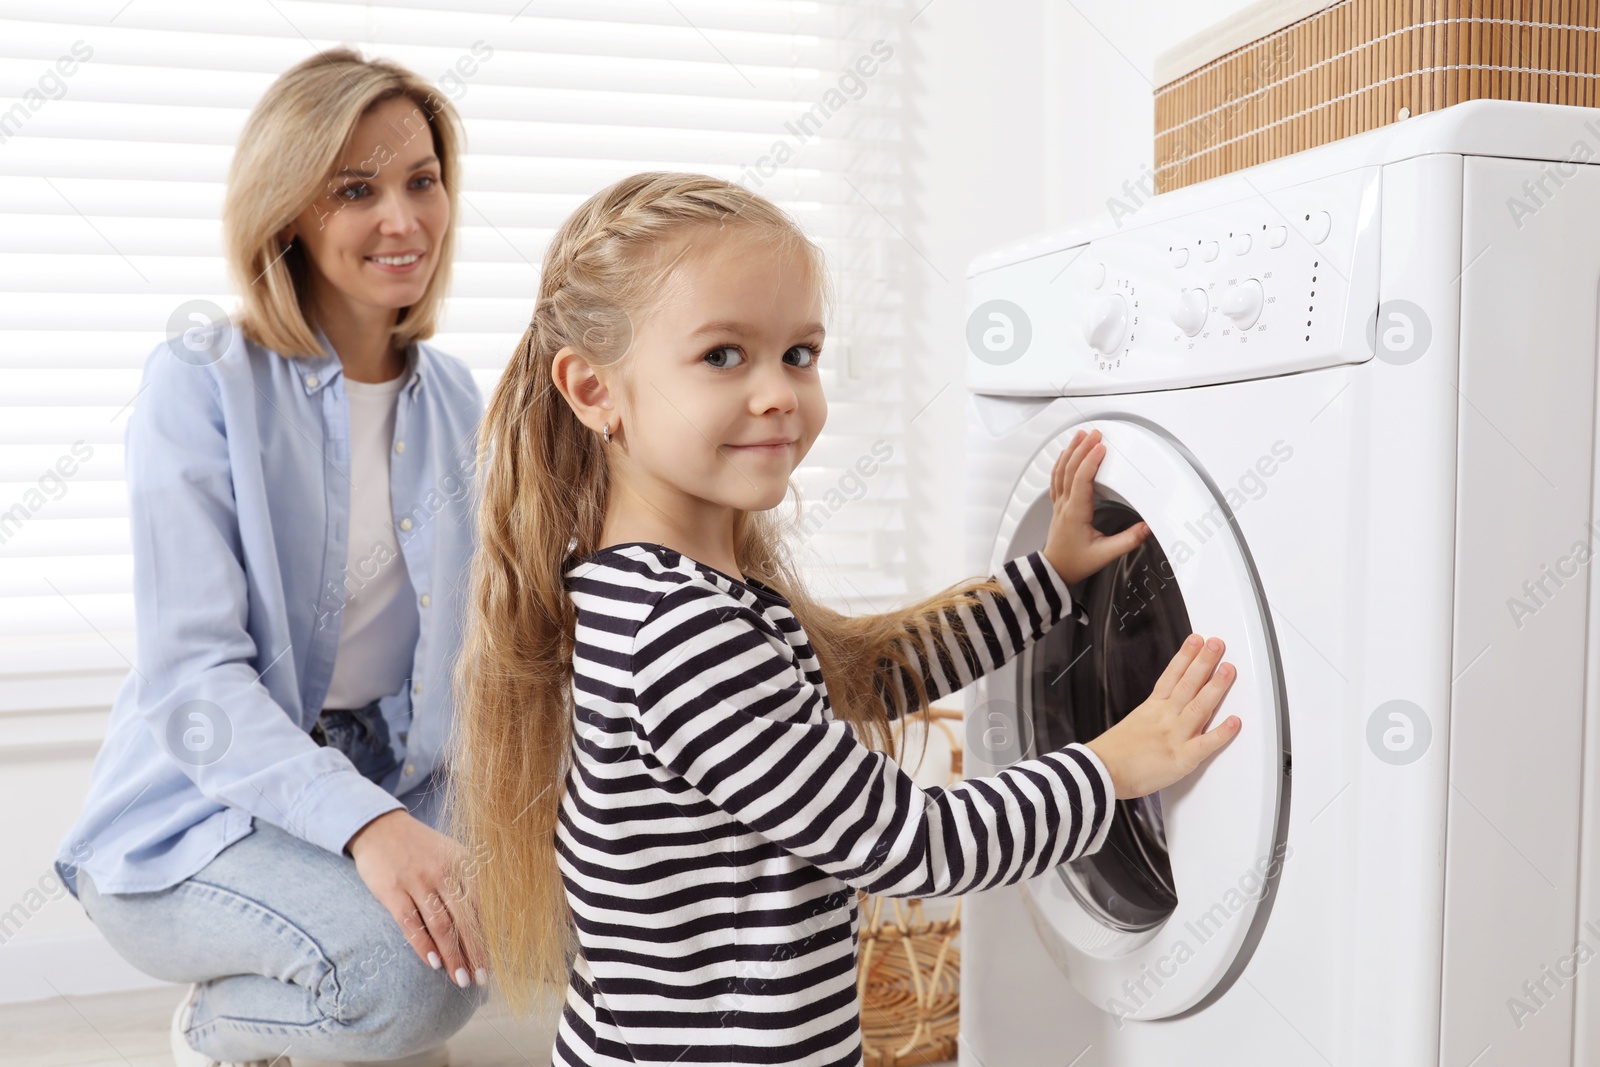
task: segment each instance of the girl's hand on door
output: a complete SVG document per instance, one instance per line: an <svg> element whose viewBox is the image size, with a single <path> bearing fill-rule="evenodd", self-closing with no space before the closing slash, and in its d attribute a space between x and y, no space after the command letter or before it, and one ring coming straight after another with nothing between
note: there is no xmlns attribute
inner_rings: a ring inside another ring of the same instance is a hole
<svg viewBox="0 0 1600 1067"><path fill-rule="evenodd" d="M1117 799L1130 799L1146 795L1179 781L1240 732L1241 720L1232 715L1210 730L1205 729L1238 673L1232 664L1219 664L1225 645L1218 637L1206 642L1191 634L1156 682L1151 697L1087 745L1109 770Z"/></svg>
<svg viewBox="0 0 1600 1067"><path fill-rule="evenodd" d="M1140 522L1115 535L1104 535L1093 526L1094 504L1094 477L1106 452L1097 428L1087 434L1080 430L1058 456L1052 474L1050 490L1053 512L1042 555L1068 584L1075 583L1135 548L1150 534L1147 524Z"/></svg>

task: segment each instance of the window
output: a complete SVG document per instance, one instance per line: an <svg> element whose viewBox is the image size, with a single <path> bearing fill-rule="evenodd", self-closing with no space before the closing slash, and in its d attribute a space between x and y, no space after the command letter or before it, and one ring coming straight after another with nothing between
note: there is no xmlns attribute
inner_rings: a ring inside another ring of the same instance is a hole
<svg viewBox="0 0 1600 1067"><path fill-rule="evenodd" d="M903 596L904 423L910 418L900 339L906 331L898 284L912 250L905 240L901 30L910 14L899 2L805 3L788 0L399 0L378 4L278 0L233 4L147 0L115 3L12 3L0 24L0 540L0 754L91 753L104 735L105 715L135 656L132 573L122 461L122 438L147 351L179 329L169 321L182 303L199 297L235 307L221 252L220 212L231 148L249 110L277 74L313 51L343 43L395 59L436 82L462 112L467 136L457 260L443 329L430 343L469 362L487 396L528 319L543 249L556 224L585 197L624 174L654 168L702 171L740 181L790 209L827 251L841 301L830 327L823 372L830 403L829 425L796 478L808 507L801 557L849 611L879 610Z"/></svg>

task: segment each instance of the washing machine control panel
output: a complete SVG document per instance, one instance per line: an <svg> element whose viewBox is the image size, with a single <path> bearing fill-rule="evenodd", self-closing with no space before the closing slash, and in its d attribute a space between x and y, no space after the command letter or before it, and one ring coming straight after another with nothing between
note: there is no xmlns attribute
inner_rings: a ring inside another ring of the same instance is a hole
<svg viewBox="0 0 1600 1067"><path fill-rule="evenodd" d="M1202 186L1162 195L1110 229L1075 228L1076 241L1042 238L1036 252L968 277L968 387L995 394L1061 395L1182 387L1278 374L1370 358L1366 319L1377 305L1380 167L1368 167L1311 182L1216 203L1218 190ZM1161 216L1138 224L1141 213Z"/></svg>

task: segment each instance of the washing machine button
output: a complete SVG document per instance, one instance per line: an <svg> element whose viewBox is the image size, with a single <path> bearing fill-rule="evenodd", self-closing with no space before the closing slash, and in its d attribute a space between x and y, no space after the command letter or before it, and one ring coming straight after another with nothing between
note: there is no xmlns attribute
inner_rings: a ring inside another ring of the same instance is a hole
<svg viewBox="0 0 1600 1067"><path fill-rule="evenodd" d="M1193 288L1182 292L1173 315L1174 322L1188 336L1192 337L1198 334L1207 320L1209 309L1208 294L1203 289Z"/></svg>
<svg viewBox="0 0 1600 1067"><path fill-rule="evenodd" d="M1125 298L1118 294L1113 293L1106 295L1097 309L1087 334L1089 344L1103 354L1109 355L1121 348L1126 335L1128 308Z"/></svg>
<svg viewBox="0 0 1600 1067"><path fill-rule="evenodd" d="M1260 282L1255 279L1248 279L1239 285L1230 289L1223 298L1222 312L1231 319L1240 330L1247 330L1255 324L1260 315L1264 302L1264 293Z"/></svg>

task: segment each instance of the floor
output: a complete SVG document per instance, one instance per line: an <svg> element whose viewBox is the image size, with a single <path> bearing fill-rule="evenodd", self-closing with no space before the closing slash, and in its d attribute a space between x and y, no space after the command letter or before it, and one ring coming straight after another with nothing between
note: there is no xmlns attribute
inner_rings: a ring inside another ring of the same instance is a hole
<svg viewBox="0 0 1600 1067"><path fill-rule="evenodd" d="M173 1010L184 988L177 985L135 992L64 998L18 1005L0 1005L0 1067L172 1067L168 1031ZM494 1001L450 1042L452 1067L548 1067L554 1031L553 1020L520 1020L509 1017L502 1005ZM956 1067L953 1062L932 1067Z"/></svg>

